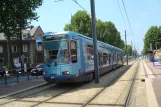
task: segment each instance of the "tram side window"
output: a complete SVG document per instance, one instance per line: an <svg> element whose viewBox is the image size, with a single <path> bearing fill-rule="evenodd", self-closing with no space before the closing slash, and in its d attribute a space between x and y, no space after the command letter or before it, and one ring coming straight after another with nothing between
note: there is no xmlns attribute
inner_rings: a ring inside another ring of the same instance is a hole
<svg viewBox="0 0 161 107"><path fill-rule="evenodd" d="M113 63L115 60L115 54L113 54Z"/></svg>
<svg viewBox="0 0 161 107"><path fill-rule="evenodd" d="M120 55L118 55L118 61L120 61Z"/></svg>
<svg viewBox="0 0 161 107"><path fill-rule="evenodd" d="M76 63L77 61L77 54L76 41L72 40L70 44L71 52L71 59L72 63Z"/></svg>
<svg viewBox="0 0 161 107"><path fill-rule="evenodd" d="M117 63L119 60L119 55L117 53L116 58L117 56Z"/></svg>
<svg viewBox="0 0 161 107"><path fill-rule="evenodd" d="M103 64L107 64L108 60L108 54L107 53L103 53Z"/></svg>
<svg viewBox="0 0 161 107"><path fill-rule="evenodd" d="M121 61L121 55L119 55L119 61Z"/></svg>
<svg viewBox="0 0 161 107"><path fill-rule="evenodd" d="M109 65L111 62L111 54L109 54Z"/></svg>
<svg viewBox="0 0 161 107"><path fill-rule="evenodd" d="M93 47L92 45L87 45L87 52L88 60L94 60L94 56Z"/></svg>

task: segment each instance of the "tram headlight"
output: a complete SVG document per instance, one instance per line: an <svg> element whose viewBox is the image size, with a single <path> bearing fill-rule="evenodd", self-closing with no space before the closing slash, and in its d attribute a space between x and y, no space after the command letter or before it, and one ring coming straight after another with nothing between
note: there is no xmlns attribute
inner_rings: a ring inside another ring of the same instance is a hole
<svg viewBox="0 0 161 107"><path fill-rule="evenodd" d="M43 76L44 75L47 73L43 72Z"/></svg>
<svg viewBox="0 0 161 107"><path fill-rule="evenodd" d="M68 71L64 71L63 70L62 75L69 75L71 73Z"/></svg>

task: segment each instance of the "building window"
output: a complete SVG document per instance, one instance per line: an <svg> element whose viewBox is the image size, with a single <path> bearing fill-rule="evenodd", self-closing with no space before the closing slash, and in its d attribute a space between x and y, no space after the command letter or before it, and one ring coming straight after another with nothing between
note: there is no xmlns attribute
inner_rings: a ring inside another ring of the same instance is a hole
<svg viewBox="0 0 161 107"><path fill-rule="evenodd" d="M0 53L3 53L3 46L0 45Z"/></svg>
<svg viewBox="0 0 161 107"><path fill-rule="evenodd" d="M4 58L0 58L0 65L4 65Z"/></svg>
<svg viewBox="0 0 161 107"><path fill-rule="evenodd" d="M76 45L77 47L76 41L72 40L71 40L70 44L71 52L71 59L72 63L76 63L77 61L77 49Z"/></svg>
<svg viewBox="0 0 161 107"><path fill-rule="evenodd" d="M23 52L27 52L27 44L24 44L23 47Z"/></svg>
<svg viewBox="0 0 161 107"><path fill-rule="evenodd" d="M38 46L37 50L40 51L42 51L42 42L38 42Z"/></svg>
<svg viewBox="0 0 161 107"><path fill-rule="evenodd" d="M26 38L27 38L27 35L24 35L21 37Z"/></svg>
<svg viewBox="0 0 161 107"><path fill-rule="evenodd" d="M12 45L12 52L15 53L17 52L17 45Z"/></svg>
<svg viewBox="0 0 161 107"><path fill-rule="evenodd" d="M91 45L87 45L87 52L88 60L93 60L94 58L93 46Z"/></svg>

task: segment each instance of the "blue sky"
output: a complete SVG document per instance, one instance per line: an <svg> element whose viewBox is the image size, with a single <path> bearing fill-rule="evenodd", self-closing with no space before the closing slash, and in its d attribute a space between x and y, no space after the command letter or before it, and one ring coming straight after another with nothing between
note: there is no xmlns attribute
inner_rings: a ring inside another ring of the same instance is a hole
<svg viewBox="0 0 161 107"><path fill-rule="evenodd" d="M132 30L132 31L134 35L128 36L127 37L128 44L131 44L131 40L132 41L136 48L139 53L140 53L143 48L143 41L146 31L153 25L161 25L161 0L124 0L127 12L130 22ZM82 10L78 5L73 2L73 0L66 0L58 2L53 2L56 0L44 0L43 5L39 8L36 10L38 14L40 17L38 21L34 21L31 23L35 26L36 26L40 25L44 31L45 32L51 31L54 32L61 32L66 24L70 22L71 14L75 14L78 10ZM103 21L112 21L115 25L119 32L121 32L121 35L124 35L124 31L127 30L127 35L131 35L131 31L123 8L122 1L123 0L118 0L121 7L121 10L123 14L124 18L126 22L126 28L124 22L119 9L117 2L117 0L95 0L96 16L97 19L101 19ZM81 4L90 14L90 0L77 0L79 4ZM123 41L124 40L124 36L122 36Z"/></svg>

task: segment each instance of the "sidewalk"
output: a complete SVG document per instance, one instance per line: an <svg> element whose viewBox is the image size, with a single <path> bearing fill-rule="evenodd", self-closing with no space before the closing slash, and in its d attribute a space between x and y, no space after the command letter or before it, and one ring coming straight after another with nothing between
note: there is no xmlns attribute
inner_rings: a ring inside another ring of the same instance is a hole
<svg viewBox="0 0 161 107"><path fill-rule="evenodd" d="M145 61L146 65L147 63L148 68L150 71L149 73L147 70L146 74L147 73L148 78L150 78L154 92L157 102L159 107L161 107L161 81L160 83L161 79L161 66L153 66L153 63L148 61Z"/></svg>
<svg viewBox="0 0 161 107"><path fill-rule="evenodd" d="M46 82L42 79L44 78L39 78L41 79L35 79L28 81L21 81L17 83L17 82L7 85L0 86L0 97L6 95L16 92L18 92L18 91L26 89L31 87L45 83Z"/></svg>

